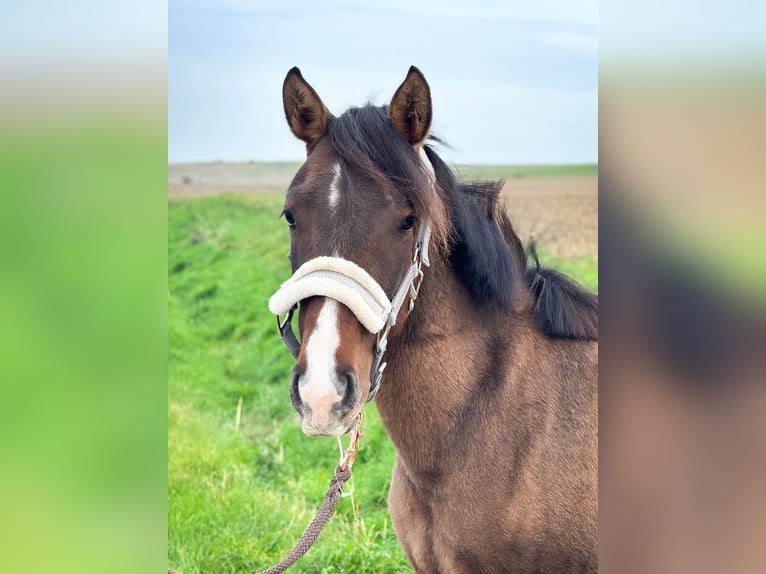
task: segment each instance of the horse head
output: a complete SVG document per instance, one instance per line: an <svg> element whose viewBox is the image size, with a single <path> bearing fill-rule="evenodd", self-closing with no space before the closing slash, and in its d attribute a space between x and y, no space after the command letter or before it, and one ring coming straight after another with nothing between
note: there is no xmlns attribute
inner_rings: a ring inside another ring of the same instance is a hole
<svg viewBox="0 0 766 574"><path fill-rule="evenodd" d="M290 394L306 434L338 436L349 431L362 407L376 393L384 364L382 360L389 329L400 329L421 279L420 264L428 264L428 244L432 229L444 230L445 209L435 190L434 174L423 147L431 125L432 108L429 87L421 72L413 66L387 107L351 108L339 117L333 116L296 67L289 71L283 84L283 104L288 125L295 136L306 143L307 157L287 190L283 214L290 231L293 275L271 299L270 308L278 316L299 306L300 351L296 346L297 361L291 373Z"/></svg>

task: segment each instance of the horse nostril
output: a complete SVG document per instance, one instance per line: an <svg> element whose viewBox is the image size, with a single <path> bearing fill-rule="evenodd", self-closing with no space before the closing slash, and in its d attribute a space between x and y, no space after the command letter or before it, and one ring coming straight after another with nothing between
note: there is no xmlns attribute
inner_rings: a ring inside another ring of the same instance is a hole
<svg viewBox="0 0 766 574"><path fill-rule="evenodd" d="M353 370L349 368L341 370L338 374L338 380L340 384L339 394L343 397L341 403L341 407L343 414L345 414L353 409L358 392L358 384L356 376Z"/></svg>
<svg viewBox="0 0 766 574"><path fill-rule="evenodd" d="M302 405L302 401L300 397L299 386L301 378L303 374L303 370L296 366L291 372L290 385L290 394L291 400L295 408L299 410Z"/></svg>

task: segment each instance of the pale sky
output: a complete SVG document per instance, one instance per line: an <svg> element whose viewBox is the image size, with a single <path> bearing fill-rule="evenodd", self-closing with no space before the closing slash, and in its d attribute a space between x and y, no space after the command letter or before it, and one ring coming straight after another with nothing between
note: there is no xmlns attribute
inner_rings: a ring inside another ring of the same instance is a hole
<svg viewBox="0 0 766 574"><path fill-rule="evenodd" d="M596 1L551 0L450 2L446 0L301 1L171 0L169 4L168 71L168 153L170 162L217 160L299 160L305 156L304 145L293 137L284 120L280 89L287 70L296 65L336 116L352 105L387 104L412 63L421 69L431 87L434 109L433 132L452 146L441 151L448 161L462 163L536 164L547 163L597 163L598 151L598 14Z"/></svg>

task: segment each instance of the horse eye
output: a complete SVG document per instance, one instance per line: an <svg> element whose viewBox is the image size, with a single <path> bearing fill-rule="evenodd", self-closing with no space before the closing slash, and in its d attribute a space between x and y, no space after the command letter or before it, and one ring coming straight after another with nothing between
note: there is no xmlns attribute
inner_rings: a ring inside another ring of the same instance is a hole
<svg viewBox="0 0 766 574"><path fill-rule="evenodd" d="M410 215L404 219L400 227L400 231L410 231L413 227L417 219L415 215Z"/></svg>
<svg viewBox="0 0 766 574"><path fill-rule="evenodd" d="M296 226L296 222L294 216L291 211L287 210L284 210L282 214L284 216L289 228L294 229Z"/></svg>

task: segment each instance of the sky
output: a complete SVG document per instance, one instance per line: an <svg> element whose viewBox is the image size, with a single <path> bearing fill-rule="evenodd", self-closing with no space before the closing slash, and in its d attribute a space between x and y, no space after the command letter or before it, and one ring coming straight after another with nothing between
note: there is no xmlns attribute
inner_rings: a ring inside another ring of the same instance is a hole
<svg viewBox="0 0 766 574"><path fill-rule="evenodd" d="M386 105L412 65L418 66L430 84L434 109L432 131L450 146L439 149L444 158L455 163L518 164L596 163L598 156L598 13L596 1L550 0L453 2L446 0L301 1L170 0L168 18L168 158L170 162L207 161L300 160L305 157L305 145L293 137L285 122L281 98L281 85L289 68L297 66L333 114L340 115L347 107L368 103Z"/></svg>

